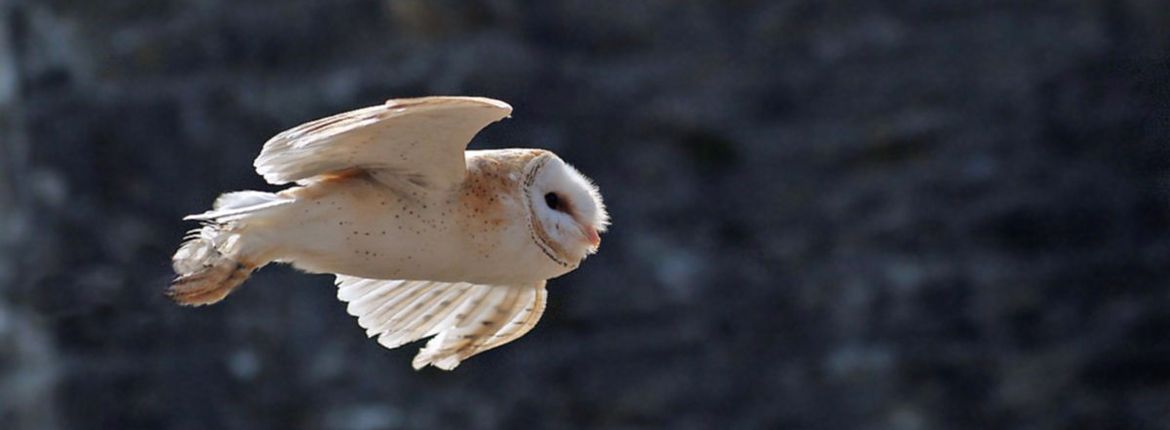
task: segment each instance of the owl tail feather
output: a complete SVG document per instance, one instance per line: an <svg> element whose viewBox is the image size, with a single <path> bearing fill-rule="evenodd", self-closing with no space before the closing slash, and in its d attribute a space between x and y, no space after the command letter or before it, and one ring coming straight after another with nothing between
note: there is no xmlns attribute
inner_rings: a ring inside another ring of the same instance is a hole
<svg viewBox="0 0 1170 430"><path fill-rule="evenodd" d="M205 222L202 227L191 231L172 259L177 276L166 291L167 295L179 304L193 306L209 305L222 300L249 277L251 273L268 262L259 256L265 254L257 243L264 242L257 232L248 228L252 221L262 218L273 209L291 202L274 194L252 191L242 191L222 195L215 203L213 210L184 218Z"/></svg>
<svg viewBox="0 0 1170 430"><path fill-rule="evenodd" d="M257 267L237 260L224 254L220 249L227 242L238 240L238 234L225 232L220 225L210 224L192 232L173 257L173 266L177 276L166 291L166 295L181 305L196 306L213 304L223 299L237 287L243 283Z"/></svg>

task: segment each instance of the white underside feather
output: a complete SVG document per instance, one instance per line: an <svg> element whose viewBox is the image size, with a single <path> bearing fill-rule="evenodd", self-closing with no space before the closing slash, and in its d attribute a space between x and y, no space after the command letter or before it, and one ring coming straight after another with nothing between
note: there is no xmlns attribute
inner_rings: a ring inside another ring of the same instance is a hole
<svg viewBox="0 0 1170 430"><path fill-rule="evenodd" d="M434 336L412 361L417 370L429 364L445 370L452 370L463 360L516 339L534 327L544 309L546 296L545 281L524 285L490 285L425 281L377 280L338 275L336 281L339 288L338 299L348 303L347 312L358 318L358 323L370 337L378 336L378 343L387 348L394 348L425 337Z"/></svg>

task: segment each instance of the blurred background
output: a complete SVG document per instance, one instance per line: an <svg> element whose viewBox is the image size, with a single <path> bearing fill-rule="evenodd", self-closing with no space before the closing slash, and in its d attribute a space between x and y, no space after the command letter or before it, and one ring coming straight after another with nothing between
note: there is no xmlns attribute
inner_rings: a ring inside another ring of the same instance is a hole
<svg viewBox="0 0 1170 430"><path fill-rule="evenodd" d="M1170 3L1163 0L992 1L908 0L645 1L203 0L0 0L0 429L335 429L498 428L1089 429L1170 428L1170 23ZM420 343L389 351L367 339L336 297L331 277L268 266L222 304L198 309L176 307L161 294L171 277L169 258L190 224L180 217L205 210L220 191L274 188L253 173L252 160L268 137L297 123L393 98L434 94L490 96L512 103L515 115L478 135L473 148L534 147L552 149L598 182L614 218L599 254L550 286L550 305L538 328L520 340L469 360L452 373L409 368Z"/></svg>

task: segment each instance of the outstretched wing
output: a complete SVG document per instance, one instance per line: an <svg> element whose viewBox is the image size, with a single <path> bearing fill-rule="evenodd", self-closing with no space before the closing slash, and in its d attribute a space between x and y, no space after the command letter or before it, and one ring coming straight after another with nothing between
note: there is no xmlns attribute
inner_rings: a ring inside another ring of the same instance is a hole
<svg viewBox="0 0 1170 430"><path fill-rule="evenodd" d="M413 360L413 367L418 370L429 364L444 370L454 369L461 361L479 353L507 343L525 334L535 326L544 310L547 294L544 281L526 285L490 285L423 281L377 280L337 275L338 299L348 303L347 311L358 318L358 324L365 329L369 337L377 336L379 343L388 348L394 348L425 337L434 336Z"/></svg>
<svg viewBox="0 0 1170 430"><path fill-rule="evenodd" d="M280 133L268 141L254 163L257 172L270 183L278 185L294 182L305 184L330 175L361 169L383 182L393 184L403 181L430 187L447 187L461 182L466 172L464 152L472 137L489 124L506 117L511 113L511 106L501 101L474 97L425 97L421 98L388 100L385 104L343 113L306 123Z"/></svg>

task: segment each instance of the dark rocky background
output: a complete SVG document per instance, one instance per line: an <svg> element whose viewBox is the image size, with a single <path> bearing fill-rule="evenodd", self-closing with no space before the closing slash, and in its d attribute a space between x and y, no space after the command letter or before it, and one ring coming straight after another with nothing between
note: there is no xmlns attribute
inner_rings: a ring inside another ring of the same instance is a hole
<svg viewBox="0 0 1170 430"><path fill-rule="evenodd" d="M1164 0L641 1L107 0L0 0L0 429L500 428L1089 429L1170 428L1170 4ZM600 254L552 286L548 311L537 329L517 342L475 358L451 373L409 369L416 345L389 352L366 338L336 299L330 278L270 266L224 303L203 309L178 308L163 297L171 254L188 227L180 216L204 210L220 191L269 188L252 172L251 161L268 136L302 121L396 97L432 94L485 95L511 102L516 115L479 135L475 147L533 146L553 149L597 180L615 218Z"/></svg>

